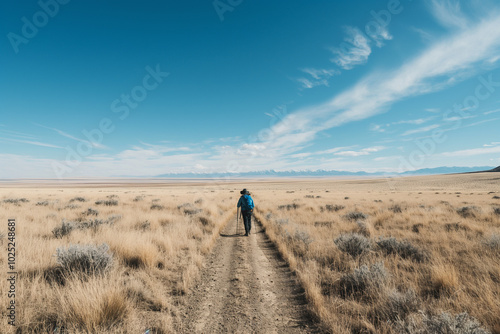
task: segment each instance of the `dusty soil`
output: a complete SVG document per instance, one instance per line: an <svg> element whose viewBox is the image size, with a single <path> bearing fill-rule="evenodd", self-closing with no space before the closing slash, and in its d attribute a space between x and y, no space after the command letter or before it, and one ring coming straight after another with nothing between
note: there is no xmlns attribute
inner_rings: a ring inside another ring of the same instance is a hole
<svg viewBox="0 0 500 334"><path fill-rule="evenodd" d="M208 257L199 282L185 298L183 320L179 327L180 333L319 333L318 329L307 309L307 303L302 289L284 261L279 258L278 252L266 235L261 225L252 221L254 226L250 236L243 236L244 230L241 225L237 235L235 222L231 221L221 234L213 251Z"/></svg>

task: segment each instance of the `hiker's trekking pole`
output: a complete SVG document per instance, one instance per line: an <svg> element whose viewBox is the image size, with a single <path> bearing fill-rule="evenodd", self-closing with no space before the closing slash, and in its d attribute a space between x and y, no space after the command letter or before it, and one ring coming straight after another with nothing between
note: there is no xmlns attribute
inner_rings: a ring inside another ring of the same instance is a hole
<svg viewBox="0 0 500 334"><path fill-rule="evenodd" d="M239 208L237 208L237 219L236 230L235 234L237 235L238 233L239 217Z"/></svg>

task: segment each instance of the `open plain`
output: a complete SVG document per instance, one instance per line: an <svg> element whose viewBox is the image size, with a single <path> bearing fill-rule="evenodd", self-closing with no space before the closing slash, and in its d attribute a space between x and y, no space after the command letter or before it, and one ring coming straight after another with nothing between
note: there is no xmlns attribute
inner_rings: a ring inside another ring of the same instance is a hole
<svg viewBox="0 0 500 334"><path fill-rule="evenodd" d="M90 182L75 180L62 183L47 181L3 182L0 187L0 241L3 253L0 258L0 299L2 307L2 332L112 333L229 332L287 333L291 332L370 333L440 333L439 329L454 328L456 333L500 333L500 176L497 172L400 178L269 180L206 181L187 182L159 180L133 182L124 180ZM7 219L15 219L15 269L17 276L15 287L15 326L7 326L10 284L7 280L9 232ZM249 237L243 237L243 226L236 226L236 204L242 187L249 189L256 204L254 229Z"/></svg>

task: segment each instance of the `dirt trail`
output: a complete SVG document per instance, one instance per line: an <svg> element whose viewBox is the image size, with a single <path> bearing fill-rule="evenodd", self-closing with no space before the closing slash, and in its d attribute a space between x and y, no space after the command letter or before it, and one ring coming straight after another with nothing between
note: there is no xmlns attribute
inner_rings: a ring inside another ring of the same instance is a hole
<svg viewBox="0 0 500 334"><path fill-rule="evenodd" d="M206 266L201 275L200 282L192 290L186 298L186 304L183 322L178 330L183 333L317 333L318 331L308 312L304 293L284 261L279 259L277 250L265 234L261 225L253 221L254 225L251 235L247 237L243 236L243 226L239 230L239 234L235 235L235 222L230 222L218 239L213 252L207 258Z"/></svg>

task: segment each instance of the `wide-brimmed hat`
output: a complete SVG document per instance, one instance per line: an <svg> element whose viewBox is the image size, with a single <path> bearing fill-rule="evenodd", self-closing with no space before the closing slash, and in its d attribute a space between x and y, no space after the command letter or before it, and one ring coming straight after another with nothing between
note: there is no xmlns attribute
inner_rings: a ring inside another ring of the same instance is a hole
<svg viewBox="0 0 500 334"><path fill-rule="evenodd" d="M250 193L246 188L244 189L241 191L240 190L240 194L245 195L246 194L250 194Z"/></svg>

